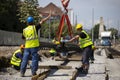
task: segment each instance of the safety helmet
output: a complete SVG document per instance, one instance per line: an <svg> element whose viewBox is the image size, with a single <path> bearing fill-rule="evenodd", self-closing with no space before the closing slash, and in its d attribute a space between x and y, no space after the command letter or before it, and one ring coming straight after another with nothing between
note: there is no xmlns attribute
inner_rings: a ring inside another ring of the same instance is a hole
<svg viewBox="0 0 120 80"><path fill-rule="evenodd" d="M31 16L30 15L27 19L27 23L32 23L34 20L35 19Z"/></svg>
<svg viewBox="0 0 120 80"><path fill-rule="evenodd" d="M81 24L77 24L76 29L76 30L82 28L84 26Z"/></svg>
<svg viewBox="0 0 120 80"><path fill-rule="evenodd" d="M24 49L25 47L25 45L21 44L20 47L20 49Z"/></svg>
<svg viewBox="0 0 120 80"><path fill-rule="evenodd" d="M56 41L55 44L58 45L61 43L58 41Z"/></svg>

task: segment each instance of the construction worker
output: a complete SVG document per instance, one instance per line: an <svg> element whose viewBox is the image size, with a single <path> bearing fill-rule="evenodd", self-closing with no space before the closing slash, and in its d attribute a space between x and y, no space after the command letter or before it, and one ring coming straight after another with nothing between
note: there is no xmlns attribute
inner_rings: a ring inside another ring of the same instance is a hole
<svg viewBox="0 0 120 80"><path fill-rule="evenodd" d="M69 40L65 40L61 42L72 42L72 41L77 39L78 41L79 39L79 45L82 50L83 50L82 55L82 65L79 69L85 72L86 74L88 72L89 64L89 59L90 53L92 49L92 44L93 44L89 36L86 32L87 31L85 31L82 29L83 25L81 24L77 24L76 29L76 30L80 33L71 39Z"/></svg>
<svg viewBox="0 0 120 80"><path fill-rule="evenodd" d="M53 60L57 52L56 51L54 48L51 48L49 52L52 57Z"/></svg>
<svg viewBox="0 0 120 80"><path fill-rule="evenodd" d="M16 70L20 70L21 62L23 57L24 47L26 47L22 44L19 49L14 52L13 54L10 62L12 65Z"/></svg>
<svg viewBox="0 0 120 80"><path fill-rule="evenodd" d="M21 65L21 70L20 68L21 75L20 73L21 77L23 77L26 71L26 67L28 62L28 58L31 54L32 57L31 70L33 76L36 75L36 70L37 72L38 66L39 56L37 52L38 52L39 46L40 46L38 37L38 33L37 33L40 28L41 28L41 24L50 18L51 14L51 10L49 14L46 18L43 18L36 26L34 23L34 18L31 16L30 15L27 19L27 22L28 26L24 29L23 30L23 34L22 38L25 39L25 47L23 59Z"/></svg>
<svg viewBox="0 0 120 80"><path fill-rule="evenodd" d="M60 54L62 58L67 58L68 54L68 50L66 46L65 47L65 42L61 42L60 45L60 47L59 47L61 51L60 50L61 53Z"/></svg>
<svg viewBox="0 0 120 80"><path fill-rule="evenodd" d="M60 52L62 58L67 58L68 54L68 50L65 44L65 42L60 42L60 48L61 52L60 50L61 54ZM63 36L64 34L61 35L61 40L65 40L65 37Z"/></svg>
<svg viewBox="0 0 120 80"><path fill-rule="evenodd" d="M55 39L52 41L56 46L55 45L56 49L57 50L53 49L56 51L56 55L59 55L60 59L62 57L61 54L62 49L61 46L62 45L60 41L58 41Z"/></svg>

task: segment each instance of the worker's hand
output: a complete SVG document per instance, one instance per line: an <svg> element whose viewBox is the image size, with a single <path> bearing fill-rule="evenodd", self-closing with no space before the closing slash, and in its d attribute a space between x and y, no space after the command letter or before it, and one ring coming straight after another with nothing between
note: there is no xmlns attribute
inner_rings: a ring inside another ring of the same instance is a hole
<svg viewBox="0 0 120 80"><path fill-rule="evenodd" d="M43 18L40 22L41 25L43 23L50 18L52 13L52 11L51 9L49 15L45 18Z"/></svg>

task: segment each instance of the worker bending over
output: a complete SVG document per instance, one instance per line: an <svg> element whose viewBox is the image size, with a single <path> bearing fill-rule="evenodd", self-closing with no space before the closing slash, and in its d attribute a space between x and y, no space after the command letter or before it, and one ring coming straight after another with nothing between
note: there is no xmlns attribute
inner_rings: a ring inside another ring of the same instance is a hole
<svg viewBox="0 0 120 80"><path fill-rule="evenodd" d="M57 51L53 48L51 48L49 52L52 57L52 61L57 53Z"/></svg>
<svg viewBox="0 0 120 80"><path fill-rule="evenodd" d="M16 70L20 70L20 68L23 56L24 51L24 47L26 47L22 44L19 49L14 52L13 54L10 62L12 65Z"/></svg>
<svg viewBox="0 0 120 80"><path fill-rule="evenodd" d="M93 43L92 42L89 36L86 32L87 31L85 31L81 28L83 27L82 24L77 24L76 29L77 30L79 34L72 38L73 39L61 41L64 42L72 42L74 40L78 39L79 41L79 45L82 50L82 65L79 69L85 72L86 74L88 72L89 64L89 59L91 52Z"/></svg>

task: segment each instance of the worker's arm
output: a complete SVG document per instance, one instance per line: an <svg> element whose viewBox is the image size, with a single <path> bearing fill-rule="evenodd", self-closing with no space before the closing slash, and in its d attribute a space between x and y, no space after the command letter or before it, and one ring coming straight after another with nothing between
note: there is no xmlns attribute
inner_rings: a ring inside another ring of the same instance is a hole
<svg viewBox="0 0 120 80"><path fill-rule="evenodd" d="M49 15L45 18L44 18L40 21L40 25L51 17L51 9Z"/></svg>
<svg viewBox="0 0 120 80"><path fill-rule="evenodd" d="M75 40L79 39L79 35L76 35L76 36L69 40L69 42L71 42Z"/></svg>
<svg viewBox="0 0 120 80"><path fill-rule="evenodd" d="M67 40L61 40L61 42L71 42L75 40L79 39L79 35L77 35L72 38L73 39Z"/></svg>
<svg viewBox="0 0 120 80"><path fill-rule="evenodd" d="M22 61L23 56L22 53L19 52L15 55L18 59L19 57Z"/></svg>

